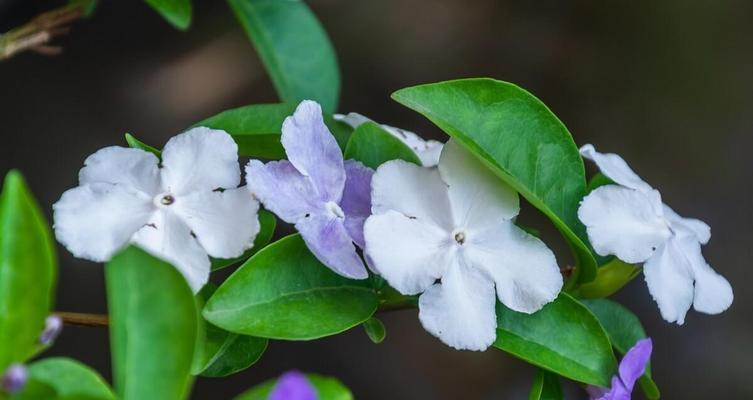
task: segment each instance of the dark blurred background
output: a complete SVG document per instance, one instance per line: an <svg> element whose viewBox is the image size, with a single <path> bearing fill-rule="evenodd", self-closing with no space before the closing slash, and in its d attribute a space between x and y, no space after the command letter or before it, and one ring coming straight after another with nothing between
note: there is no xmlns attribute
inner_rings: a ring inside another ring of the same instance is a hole
<svg viewBox="0 0 753 400"><path fill-rule="evenodd" d="M341 111L359 111L379 121L414 130L427 137L444 138L442 133L421 117L389 100L391 91L415 84L462 77L489 76L517 83L540 97L568 125L578 144L594 143L599 150L620 152L644 178L661 190L666 201L681 214L701 218L713 226L713 239L704 249L708 261L732 283L737 299L724 315L708 316L691 312L682 328L663 322L640 277L615 297L638 314L654 340L653 372L666 399L753 399L753 292L745 287L753 251L753 28L752 1L633 1L629 2L458 0L309 0L333 39L343 75ZM51 207L63 191L77 184L77 172L86 156L107 145L124 144L123 133L130 132L156 147L194 122L230 107L277 100L274 91L255 53L224 1L195 1L194 25L184 34L173 29L141 1L104 1L91 19L75 24L70 35L56 42L65 46L65 53L55 58L26 53L0 64L0 173L18 167L26 176L49 219ZM445 346L422 330L414 310L382 315L389 333L385 342L374 346L360 328L328 339L311 342L273 342L259 364L227 379L198 379L194 399L224 399L291 368L337 376L353 390L357 399L526 399L534 370L500 351L458 352ZM99 265L76 259L59 246L61 266L58 310L106 313L103 270ZM110 377L108 337L105 329L68 327L49 354L74 356ZM0 31L8 30L60 1L0 0ZM557 237L549 240L563 261L570 258ZM529 207L522 217L547 223ZM581 398L584 394L569 384L567 398Z"/></svg>

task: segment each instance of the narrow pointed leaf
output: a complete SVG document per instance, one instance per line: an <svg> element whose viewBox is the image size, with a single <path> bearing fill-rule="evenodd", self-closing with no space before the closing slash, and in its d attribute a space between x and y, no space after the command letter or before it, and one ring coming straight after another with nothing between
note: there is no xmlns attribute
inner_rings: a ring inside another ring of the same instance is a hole
<svg viewBox="0 0 753 400"><path fill-rule="evenodd" d="M616 258L612 258L610 262L598 268L596 277L593 281L583 284L576 289L571 293L578 298L602 298L607 297L615 293L640 274L641 268L635 266L624 262Z"/></svg>
<svg viewBox="0 0 753 400"><path fill-rule="evenodd" d="M578 282L587 282L595 278L597 264L588 247L584 228L577 218L577 207L587 191L583 161L567 128L540 100L519 87L509 83L486 78L478 78L442 82L406 88L392 94L394 100L422 114L474 154L502 179L509 184L550 219L567 240L578 261L577 278Z"/></svg>
<svg viewBox="0 0 753 400"><path fill-rule="evenodd" d="M563 395L560 381L557 375L542 369L538 369L529 396L529 400L563 400Z"/></svg>
<svg viewBox="0 0 753 400"><path fill-rule="evenodd" d="M421 166L422 164L420 160L413 150L397 138L392 135L375 122L370 121L360 125L353 132L345 148L344 155L345 159L353 159L359 161L368 167L375 169L384 162L396 159L404 160Z"/></svg>
<svg viewBox="0 0 753 400"><path fill-rule="evenodd" d="M167 21L176 28L180 30L185 30L190 26L192 14L192 6L190 0L145 0L147 4L151 6L156 11Z"/></svg>
<svg viewBox="0 0 753 400"><path fill-rule="evenodd" d="M129 133L126 133L125 136L126 141L129 147L138 149L146 151L151 153L161 159L161 151L152 146L149 145L141 141Z"/></svg>
<svg viewBox="0 0 753 400"><path fill-rule="evenodd" d="M386 329L382 321L374 317L370 318L370 319L363 323L364 330L369 338L373 343L378 344L385 340L386 334Z"/></svg>
<svg viewBox="0 0 753 400"><path fill-rule="evenodd" d="M72 400L76 399L89 400L115 400L115 396L106 381L95 371L87 366L68 358L48 358L33 363L28 366L29 379L25 388L20 392L10 397L10 400Z"/></svg>
<svg viewBox="0 0 753 400"><path fill-rule="evenodd" d="M306 376L317 393L317 398L321 400L353 400L353 396L349 389L335 378L328 377L312 374L306 374ZM262 383L236 397L235 400L268 400L270 394L277 383L277 379L273 379Z"/></svg>
<svg viewBox="0 0 753 400"><path fill-rule="evenodd" d="M38 340L44 326L44 321L51 311L56 281L57 267L51 231L21 174L14 170L6 175L0 199L0 372L12 363L26 361L40 346Z"/></svg>

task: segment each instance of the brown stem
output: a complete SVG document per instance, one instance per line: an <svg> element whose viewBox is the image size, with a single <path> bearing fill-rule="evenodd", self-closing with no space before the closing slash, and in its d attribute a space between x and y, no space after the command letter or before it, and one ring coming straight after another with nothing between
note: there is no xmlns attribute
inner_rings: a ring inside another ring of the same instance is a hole
<svg viewBox="0 0 753 400"><path fill-rule="evenodd" d="M85 313L63 312L56 312L55 314L63 320L64 324L78 326L101 327L107 327L109 324L109 319L107 314L91 314Z"/></svg>
<svg viewBox="0 0 753 400"><path fill-rule="evenodd" d="M47 44L55 37L67 33L67 25L83 17L85 13L86 2L77 2L42 13L24 25L13 29L4 34L0 35L0 60L6 59L24 51L35 50L41 53L50 55L59 54L58 49L51 51Z"/></svg>

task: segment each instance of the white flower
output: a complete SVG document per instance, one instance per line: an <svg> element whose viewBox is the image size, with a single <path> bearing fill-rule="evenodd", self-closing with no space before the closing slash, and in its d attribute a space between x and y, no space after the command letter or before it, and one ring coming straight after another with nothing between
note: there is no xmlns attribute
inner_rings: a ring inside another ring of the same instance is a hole
<svg viewBox="0 0 753 400"><path fill-rule="evenodd" d="M77 257L99 262L106 262L118 251L130 243L134 243L153 254L173 264L185 277L195 293L207 282L210 270L209 255L222 258L236 257L252 246L253 240L260 228L257 215L259 204L245 188L236 188L240 182L240 170L235 142L226 132L199 127L175 136L165 145L161 163L155 155L138 149L115 147L103 148L87 158L79 174L79 186L65 192L54 206L54 228L57 239Z"/></svg>
<svg viewBox="0 0 753 400"><path fill-rule="evenodd" d="M378 168L372 179L372 215L365 224L366 253L375 268L395 289L404 294L424 293L419 298L419 317L425 329L456 349L484 350L494 342L496 335L495 303L497 297L505 306L520 312L533 313L555 298L561 289L563 281L554 256L544 243L520 229L512 221L519 211L518 194L456 143L451 141L445 145L437 168L424 168L399 160L389 161Z"/></svg>
<svg viewBox="0 0 753 400"><path fill-rule="evenodd" d="M692 304L697 311L710 314L720 313L732 305L733 293L729 282L709 266L701 254L701 246L710 240L710 227L700 220L681 217L663 203L659 192L651 187L633 172L622 158L615 154L602 154L597 152L590 143L579 150L584 157L595 162L603 174L616 183L597 188L584 198L578 212L579 219L586 225L589 238L596 252L601 255L614 255L628 263L644 263L644 273L649 291L657 303L664 320L682 325L686 314Z"/></svg>
<svg viewBox="0 0 753 400"><path fill-rule="evenodd" d="M425 140L416 134L402 129L387 125L381 124L380 126L393 136L399 139L406 145L411 148L425 167L433 167L438 164L443 145L441 142L434 140ZM340 114L335 114L334 118L347 124L355 128L366 122L372 121L371 119L355 112L351 112L346 115Z"/></svg>

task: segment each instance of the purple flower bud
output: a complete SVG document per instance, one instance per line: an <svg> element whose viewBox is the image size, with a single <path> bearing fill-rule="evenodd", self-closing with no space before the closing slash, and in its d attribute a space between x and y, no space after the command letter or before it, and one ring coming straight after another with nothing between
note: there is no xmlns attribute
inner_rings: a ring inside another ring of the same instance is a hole
<svg viewBox="0 0 753 400"><path fill-rule="evenodd" d="M49 345L55 340L62 330L63 324L62 320L59 316L55 315L50 315L45 321L45 327L42 333L39 338L39 342L44 345Z"/></svg>
<svg viewBox="0 0 753 400"><path fill-rule="evenodd" d="M26 383L28 376L26 368L20 364L13 364L7 368L0 381L0 390L4 391L7 393L16 393L23 389Z"/></svg>
<svg viewBox="0 0 753 400"><path fill-rule="evenodd" d="M271 394L269 395L268 400L317 400L318 396L315 389L306 377L305 375L297 371L290 371L285 373L280 377Z"/></svg>

